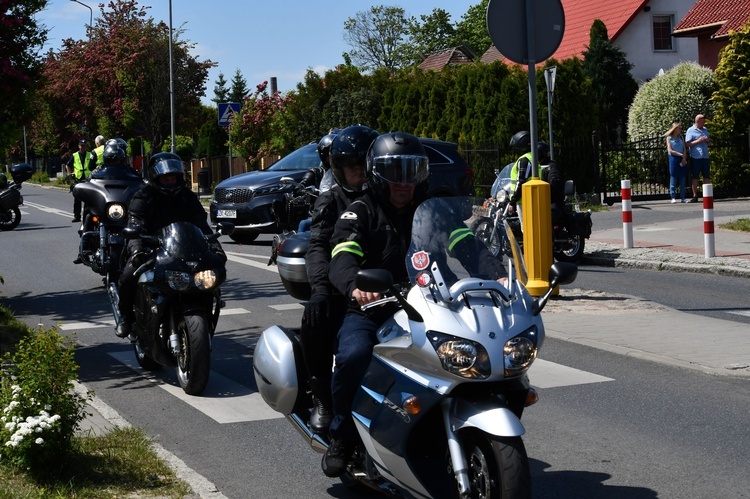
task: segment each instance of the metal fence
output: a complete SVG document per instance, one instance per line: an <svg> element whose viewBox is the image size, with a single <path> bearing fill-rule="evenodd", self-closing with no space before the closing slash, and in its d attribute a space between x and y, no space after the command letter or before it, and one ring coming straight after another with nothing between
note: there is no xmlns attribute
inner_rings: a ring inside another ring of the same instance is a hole
<svg viewBox="0 0 750 499"><path fill-rule="evenodd" d="M593 198L602 203L611 204L621 201L620 188L621 180L630 179L633 200L669 199L669 170L664 137L655 137L633 142L613 143L602 143L595 132L589 139L562 140L554 144L554 159L561 167L566 177L575 181L577 192ZM714 193L718 197L750 196L750 130L747 135L729 138L713 137L710 148L712 161L712 183L721 183L721 190ZM468 164L473 167L477 194L487 197L495 176L495 171L516 160L518 156L511 151L509 146L492 144L474 148L469 146L459 147ZM687 185L691 185L691 177L688 173Z"/></svg>

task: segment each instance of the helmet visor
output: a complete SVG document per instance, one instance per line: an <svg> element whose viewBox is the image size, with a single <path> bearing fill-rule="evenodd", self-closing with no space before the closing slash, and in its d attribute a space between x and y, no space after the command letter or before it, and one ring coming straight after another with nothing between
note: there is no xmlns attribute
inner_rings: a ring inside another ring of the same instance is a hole
<svg viewBox="0 0 750 499"><path fill-rule="evenodd" d="M154 166L154 177L156 177L170 173L174 173L183 174L184 170L181 161L173 159L167 159L157 162Z"/></svg>
<svg viewBox="0 0 750 499"><path fill-rule="evenodd" d="M399 155L395 156L381 156L373 158L372 163L372 173L389 182L400 184L416 184L427 180L429 173L429 162L427 156L413 155Z"/></svg>

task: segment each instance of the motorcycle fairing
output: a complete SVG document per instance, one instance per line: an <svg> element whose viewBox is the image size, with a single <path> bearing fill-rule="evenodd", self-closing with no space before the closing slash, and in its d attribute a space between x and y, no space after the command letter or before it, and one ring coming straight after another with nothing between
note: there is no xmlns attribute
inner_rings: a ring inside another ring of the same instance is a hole
<svg viewBox="0 0 750 499"><path fill-rule="evenodd" d="M93 214L101 218L106 216L107 205L114 202L123 204L127 206L130 199L134 194L145 186L142 180L99 180L93 179L89 181L77 183L73 187L73 196L82 201Z"/></svg>
<svg viewBox="0 0 750 499"><path fill-rule="evenodd" d="M517 416L507 407L499 407L491 401L472 401L461 398L453 398L450 414L451 425L456 432L470 428L476 428L484 432L500 437L510 437L521 436L525 433L525 429Z"/></svg>

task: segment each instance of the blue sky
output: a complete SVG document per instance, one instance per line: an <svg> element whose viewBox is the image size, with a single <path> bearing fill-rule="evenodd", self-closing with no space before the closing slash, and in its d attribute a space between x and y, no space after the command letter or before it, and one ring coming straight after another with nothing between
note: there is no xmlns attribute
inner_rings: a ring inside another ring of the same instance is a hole
<svg viewBox="0 0 750 499"><path fill-rule="evenodd" d="M321 73L343 62L341 54L351 49L343 39L343 23L359 11L366 11L373 5L401 6L410 15L415 17L431 13L434 8L442 8L450 14L453 22L457 22L470 6L479 3L479 0L414 0L399 2L382 1L376 2L329 0L172 0L172 27L177 28L184 25L186 32L182 37L197 45L193 53L201 60L209 59L219 65L210 70L204 102L208 103L213 94L213 88L220 70L229 83L237 68L243 74L251 91L260 83L276 76L279 91L285 92L294 89L309 67ZM50 30L45 50L59 48L65 38L82 39L86 36L85 26L89 23L90 9L70 0L50 0L47 9L37 17ZM152 7L147 12L156 20L169 21L169 0L142 0L139 4ZM94 20L100 14L99 1L79 0L92 8Z"/></svg>

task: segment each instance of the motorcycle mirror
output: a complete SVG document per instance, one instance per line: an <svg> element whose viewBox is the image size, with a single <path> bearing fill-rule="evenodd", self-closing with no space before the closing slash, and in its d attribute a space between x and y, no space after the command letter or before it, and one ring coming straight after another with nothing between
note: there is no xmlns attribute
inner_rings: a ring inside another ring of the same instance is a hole
<svg viewBox="0 0 750 499"><path fill-rule="evenodd" d="M355 283L357 288L366 292L383 293L389 290L393 285L393 279L391 274L389 271L381 269L364 269L366 270L361 270L357 273Z"/></svg>
<svg viewBox="0 0 750 499"><path fill-rule="evenodd" d="M557 262L550 267L549 276L549 288L542 296L533 302L532 309L532 313L536 316L542 311L550 297L554 288L560 285L566 285L572 283L577 276L578 269L576 264L565 262Z"/></svg>
<svg viewBox="0 0 750 499"><path fill-rule="evenodd" d="M222 235L230 235L234 232L235 226L233 223L229 222L218 222L217 225L218 232Z"/></svg>
<svg viewBox="0 0 750 499"><path fill-rule="evenodd" d="M289 184L293 184L297 182L292 178L290 177L282 177L279 181L280 183L285 185Z"/></svg>

